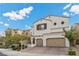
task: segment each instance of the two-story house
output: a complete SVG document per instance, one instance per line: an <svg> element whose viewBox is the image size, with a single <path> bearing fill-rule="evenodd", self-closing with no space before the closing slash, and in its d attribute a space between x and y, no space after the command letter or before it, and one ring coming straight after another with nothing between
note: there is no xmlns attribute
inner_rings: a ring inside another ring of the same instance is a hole
<svg viewBox="0 0 79 59"><path fill-rule="evenodd" d="M69 30L69 26L68 17L58 16L48 16L34 23L32 30L32 41L31 39L32 44L36 45L34 46L44 47L42 46L46 47L46 46L50 47L54 46L55 47L69 47L69 42L67 38L65 38L64 34L65 34L63 30L64 27L65 30Z"/></svg>

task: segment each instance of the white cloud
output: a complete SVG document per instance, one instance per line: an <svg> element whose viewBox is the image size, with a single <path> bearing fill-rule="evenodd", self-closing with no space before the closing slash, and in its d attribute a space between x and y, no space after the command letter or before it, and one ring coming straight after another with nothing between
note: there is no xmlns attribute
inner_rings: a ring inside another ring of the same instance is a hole
<svg viewBox="0 0 79 59"><path fill-rule="evenodd" d="M3 13L3 16L8 17L13 20L20 20L24 18L25 17L29 17L28 14L30 14L33 9L33 7L31 6L27 8L22 8L24 9L17 11L19 12L14 11Z"/></svg>
<svg viewBox="0 0 79 59"><path fill-rule="evenodd" d="M70 15L68 12L64 12L63 15L69 17Z"/></svg>
<svg viewBox="0 0 79 59"><path fill-rule="evenodd" d="M64 10L70 7L72 4L69 4L67 5L63 8Z"/></svg>
<svg viewBox="0 0 79 59"><path fill-rule="evenodd" d="M6 23L3 25L7 27L10 25Z"/></svg>
<svg viewBox="0 0 79 59"><path fill-rule="evenodd" d="M13 12L8 12L3 14L3 16L8 17L13 20L19 19L23 19L24 18L16 13L17 12L11 11Z"/></svg>
<svg viewBox="0 0 79 59"><path fill-rule="evenodd" d="M30 26L26 25L24 26L28 29L32 28Z"/></svg>
<svg viewBox="0 0 79 59"><path fill-rule="evenodd" d="M70 9L69 11L76 14L79 14L79 5L73 5Z"/></svg>
<svg viewBox="0 0 79 59"><path fill-rule="evenodd" d="M10 25L7 23L3 23L5 22L0 21L0 25L2 25L8 27Z"/></svg>
<svg viewBox="0 0 79 59"><path fill-rule="evenodd" d="M24 16L25 16L30 13L31 13L31 12L33 9L33 7L28 7L30 8L23 8L23 9L19 11L19 15Z"/></svg>
<svg viewBox="0 0 79 59"><path fill-rule="evenodd" d="M68 16L73 16L79 14L79 5L74 5L70 6L64 7L65 9L69 7L69 10L64 12L63 11L63 15Z"/></svg>
<svg viewBox="0 0 79 59"><path fill-rule="evenodd" d="M2 23L4 22L0 21L0 25L4 24Z"/></svg>

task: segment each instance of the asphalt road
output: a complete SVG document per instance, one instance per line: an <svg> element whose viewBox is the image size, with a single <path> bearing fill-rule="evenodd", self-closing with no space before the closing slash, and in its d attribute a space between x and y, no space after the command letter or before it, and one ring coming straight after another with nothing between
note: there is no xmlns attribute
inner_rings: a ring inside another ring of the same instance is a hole
<svg viewBox="0 0 79 59"><path fill-rule="evenodd" d="M4 54L0 52L0 56L8 56Z"/></svg>

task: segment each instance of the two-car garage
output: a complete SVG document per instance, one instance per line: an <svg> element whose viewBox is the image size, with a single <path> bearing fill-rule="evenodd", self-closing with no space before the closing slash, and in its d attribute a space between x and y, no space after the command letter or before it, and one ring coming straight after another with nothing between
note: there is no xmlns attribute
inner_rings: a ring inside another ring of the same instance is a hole
<svg viewBox="0 0 79 59"><path fill-rule="evenodd" d="M64 47L65 45L65 39L63 38L50 38L46 40L46 46L51 47Z"/></svg>
<svg viewBox="0 0 79 59"><path fill-rule="evenodd" d="M65 47L65 39L63 38L49 38L47 39L46 40L46 46L49 47ZM37 39L36 42L36 46L41 47L43 47L43 43L44 45L43 40L44 39Z"/></svg>

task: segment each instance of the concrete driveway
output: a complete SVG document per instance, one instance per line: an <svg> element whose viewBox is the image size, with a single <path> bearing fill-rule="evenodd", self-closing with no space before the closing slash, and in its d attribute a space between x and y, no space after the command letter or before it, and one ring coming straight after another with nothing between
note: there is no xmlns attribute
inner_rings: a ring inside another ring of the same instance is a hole
<svg viewBox="0 0 79 59"><path fill-rule="evenodd" d="M3 53L4 54L8 56L69 56L67 55L68 53L68 49L70 48L65 48L51 47L31 47L33 48L29 47L31 48L27 48L20 51L18 51L10 49L0 49L1 57ZM77 56L79 56L79 46L77 46L77 51L76 49L77 53Z"/></svg>
<svg viewBox="0 0 79 59"><path fill-rule="evenodd" d="M32 53L42 56L44 55L49 56L63 56L67 55L68 51L68 48L64 48L52 47L33 47L31 48L27 48L21 51L23 52L30 53L34 54Z"/></svg>
<svg viewBox="0 0 79 59"><path fill-rule="evenodd" d="M0 56L8 56L4 54L0 52Z"/></svg>

